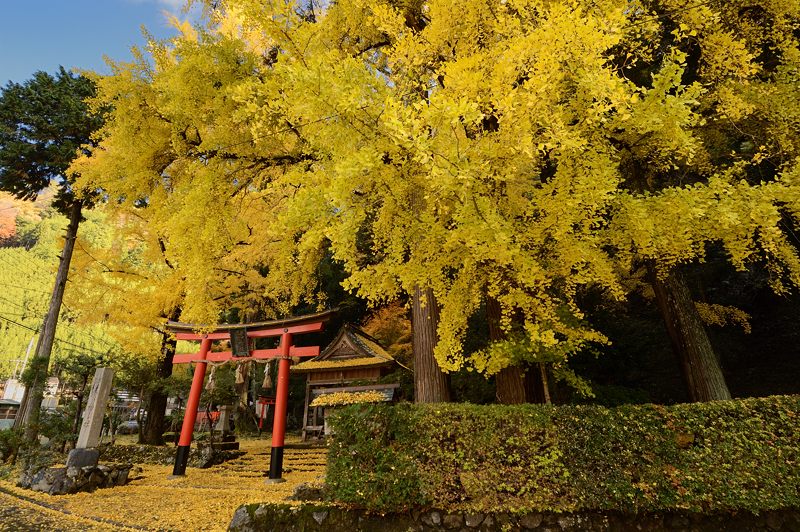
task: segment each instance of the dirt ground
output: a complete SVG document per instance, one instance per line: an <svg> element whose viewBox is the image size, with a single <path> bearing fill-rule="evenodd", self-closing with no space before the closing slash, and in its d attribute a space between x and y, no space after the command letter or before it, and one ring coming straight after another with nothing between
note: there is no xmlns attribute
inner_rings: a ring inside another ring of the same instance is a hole
<svg viewBox="0 0 800 532"><path fill-rule="evenodd" d="M241 440L241 449L247 453L237 459L208 469L187 469L187 475L179 479L168 479L172 466L141 465L141 472L131 472L130 481L125 486L98 490L92 493L56 496L33 492L16 487L13 479L0 480L0 530L179 530L225 530L236 508L244 503L284 501L300 483L319 481L324 472L326 452L325 448L301 448L298 441L287 438L284 460L284 483L267 485L265 481L269 465L269 439Z"/></svg>

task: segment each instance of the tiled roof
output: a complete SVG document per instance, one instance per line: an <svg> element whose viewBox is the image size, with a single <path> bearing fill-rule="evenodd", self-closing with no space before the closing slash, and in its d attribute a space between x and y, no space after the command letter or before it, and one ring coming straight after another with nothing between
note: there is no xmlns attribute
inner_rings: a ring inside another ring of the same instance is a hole
<svg viewBox="0 0 800 532"><path fill-rule="evenodd" d="M358 368L384 366L394 363L393 357L377 343L375 339L359 329L349 324L342 327L336 337L317 357L292 366L292 371L305 372L319 370L338 370L350 368Z"/></svg>

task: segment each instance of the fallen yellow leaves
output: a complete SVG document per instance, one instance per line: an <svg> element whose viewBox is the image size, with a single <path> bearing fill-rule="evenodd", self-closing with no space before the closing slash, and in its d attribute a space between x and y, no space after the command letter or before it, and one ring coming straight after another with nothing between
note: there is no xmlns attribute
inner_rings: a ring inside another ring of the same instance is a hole
<svg viewBox="0 0 800 532"><path fill-rule="evenodd" d="M82 532L88 530L106 531L115 529L109 524L99 523L80 517L68 514L27 501L0 491L0 531L37 530L59 530L67 532Z"/></svg>
<svg viewBox="0 0 800 532"><path fill-rule="evenodd" d="M311 407L345 405L362 403L379 402L386 400L386 395L380 392L374 391L367 391L365 392L338 392L321 395L314 399L310 404Z"/></svg>
<svg viewBox="0 0 800 532"><path fill-rule="evenodd" d="M387 364L387 360L374 357L360 357L341 360L308 361L297 364L292 367L292 371L303 371L325 369L339 369L353 367L361 367L374 365L378 366Z"/></svg>
<svg viewBox="0 0 800 532"><path fill-rule="evenodd" d="M262 502L284 502L299 484L318 481L324 473L326 453L325 448L293 449L290 445L296 440L288 439L284 457L285 483L265 485L265 473L269 467L269 440L243 440L240 448L248 453L237 459L205 470L188 468L185 478L168 479L173 466L143 465L141 473L131 475L132 480L125 486L98 490L94 492L60 496L51 496L18 488L10 481L0 481L0 487L10 492L43 502L58 510L71 512L74 519L98 518L110 520L122 524L161 530L225 530L236 508L242 504Z"/></svg>

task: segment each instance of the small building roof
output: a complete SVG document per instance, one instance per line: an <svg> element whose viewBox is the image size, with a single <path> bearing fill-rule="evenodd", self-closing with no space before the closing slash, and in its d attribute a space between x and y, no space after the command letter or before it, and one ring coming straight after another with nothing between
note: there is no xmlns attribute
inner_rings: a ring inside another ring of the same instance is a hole
<svg viewBox="0 0 800 532"><path fill-rule="evenodd" d="M346 324L340 330L336 337L318 356L293 366L292 370L301 373L305 372L348 369L353 368L378 367L394 364L394 358L371 336L351 324Z"/></svg>

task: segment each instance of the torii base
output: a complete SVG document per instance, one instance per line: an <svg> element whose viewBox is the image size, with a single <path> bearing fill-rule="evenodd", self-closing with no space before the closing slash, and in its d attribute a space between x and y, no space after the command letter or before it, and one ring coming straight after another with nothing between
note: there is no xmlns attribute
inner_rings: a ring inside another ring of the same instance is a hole
<svg viewBox="0 0 800 532"><path fill-rule="evenodd" d="M179 445L177 448L175 462L172 475L173 477L184 476L189 457L190 451L190 445Z"/></svg>
<svg viewBox="0 0 800 532"><path fill-rule="evenodd" d="M274 445L271 449L270 462L269 477L266 481L267 484L272 484L286 482L282 477L282 469L284 450L282 446L278 447Z"/></svg>

